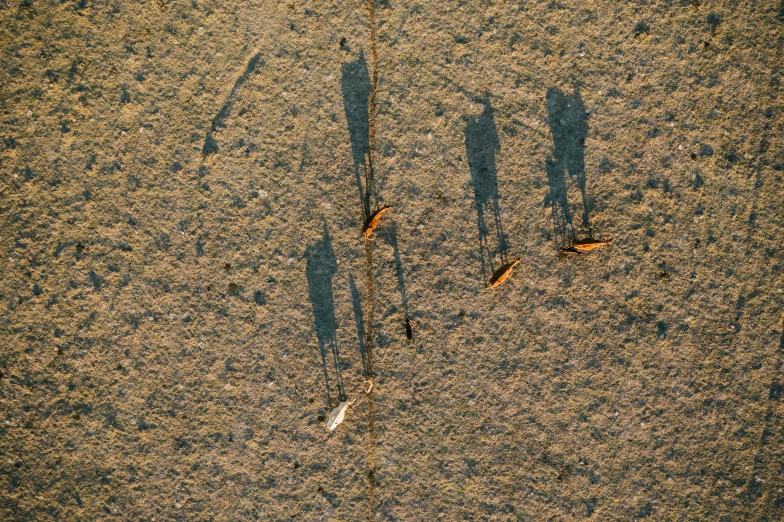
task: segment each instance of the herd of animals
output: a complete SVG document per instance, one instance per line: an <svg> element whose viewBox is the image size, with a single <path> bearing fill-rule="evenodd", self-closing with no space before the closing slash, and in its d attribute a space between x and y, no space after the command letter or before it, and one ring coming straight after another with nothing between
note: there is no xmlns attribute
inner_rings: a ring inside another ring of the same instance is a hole
<svg viewBox="0 0 784 522"><path fill-rule="evenodd" d="M599 240L592 238L573 241L571 246L562 248L561 252L566 255L583 253L612 243L612 239L604 240ZM356 400L346 400L341 401L332 411L327 421L327 429L332 432L343 422L347 410ZM488 288L493 288L501 284L508 279L516 265L520 263L521 258L516 258L497 269L493 274L488 284ZM364 238L369 240L382 218L392 207L388 205L384 205L369 216L364 225L363 234ZM412 338L410 322L406 318L406 332L408 339ZM365 393L369 394L372 389L372 379L365 381L370 384Z"/></svg>
<svg viewBox="0 0 784 522"><path fill-rule="evenodd" d="M561 249L561 253L567 255L583 253L605 245L610 245L613 239L599 240L592 238L581 239L574 241L571 246L567 247ZM522 259L516 258L497 269L492 276L488 284L488 288L493 288L504 282L511 274L513 269ZM366 239L369 239L375 229L378 225L382 216L392 208L388 205L384 205L370 216L365 224L363 234ZM407 332L410 327L407 319Z"/></svg>

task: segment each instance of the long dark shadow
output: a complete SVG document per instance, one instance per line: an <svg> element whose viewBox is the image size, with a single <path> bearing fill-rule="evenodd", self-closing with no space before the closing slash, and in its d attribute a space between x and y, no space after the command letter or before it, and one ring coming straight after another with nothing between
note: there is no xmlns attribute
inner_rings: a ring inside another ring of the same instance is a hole
<svg viewBox="0 0 784 522"><path fill-rule="evenodd" d="M237 92L248 79L258 66L259 62L263 62L261 53L256 53L249 61L244 72L238 77L228 96L226 98L223 105L212 121L210 128L207 132L203 146L202 151L203 156L207 156L218 152L218 146L213 134L219 129L225 127L225 121L229 116Z"/></svg>
<svg viewBox="0 0 784 522"><path fill-rule="evenodd" d="M551 158L547 158L545 166L548 180L549 191L545 198L545 205L551 206L551 219L553 224L554 236L558 250L570 247L575 238L572 226L572 219L569 208L567 197L567 189L565 181L563 164L558 162Z"/></svg>
<svg viewBox="0 0 784 522"><path fill-rule="evenodd" d="M349 274L349 285L351 293L355 320L361 355L365 377L368 380L371 376L371 370L368 365L366 335L360 294L354 280L353 275Z"/></svg>
<svg viewBox="0 0 784 522"><path fill-rule="evenodd" d="M371 216L371 196L374 200L373 207L378 208L378 198L374 176L373 162L375 142L375 115L378 60L376 43L378 38L375 14L375 0L366 3L370 28L372 76L362 51L356 61L343 63L341 85L345 112L351 141L355 175L363 214L363 231ZM350 282L359 337L367 324L364 346L360 340L366 377L371 383L366 394L368 417L368 520L372 521L375 517L375 451L374 406L372 390L373 366L373 331L375 302L374 298L372 241L364 241L367 296L368 303L366 307L367 320L362 321L362 312L358 293L352 277Z"/></svg>
<svg viewBox="0 0 784 522"><path fill-rule="evenodd" d="M362 50L357 60L343 64L341 84L344 107L350 136L356 181L363 210L363 219L367 219L370 214L370 197L373 183L372 176L372 168L370 164L370 123L368 107L372 86L367 63Z"/></svg>
<svg viewBox="0 0 784 522"><path fill-rule="evenodd" d="M487 281L487 264L490 268L490 274L494 271L492 264L492 252L488 240L489 230L486 216L492 211L498 250L502 258L502 264L505 260L507 247L500 217L497 171L495 156L500 150L500 142L494 118L494 113L488 93L483 99L484 111L480 116L471 118L465 129L465 146L474 190L479 236L480 253L482 257L483 278Z"/></svg>
<svg viewBox="0 0 784 522"><path fill-rule="evenodd" d="M572 94L566 94L556 88L549 88L546 95L548 114L548 122L553 140L553 154L546 163L549 190L544 203L551 206L556 240L560 243L560 248L567 248L576 238L567 197L566 174L570 177L580 190L583 204L582 225L590 237L594 236L590 220L590 203L587 196L586 187L585 158L585 140L588 134L587 112L577 86Z"/></svg>
<svg viewBox="0 0 784 522"><path fill-rule="evenodd" d="M336 320L333 294L332 279L337 270L337 264L328 230L325 223L323 239L307 248L305 255L307 259L306 272L308 283L310 299L313 308L314 320L325 379L328 409L332 409L332 402L328 367L329 351L332 357L338 390L338 401L346 400L343 384L339 350L337 342Z"/></svg>
<svg viewBox="0 0 784 522"><path fill-rule="evenodd" d="M407 336L410 340L411 331L410 328L410 317L408 303L409 300L406 292L402 261L398 244L397 229L397 224L393 221L388 228L388 232L386 236L387 241L393 248L394 257L398 288L400 293L404 316L404 320L407 327Z"/></svg>

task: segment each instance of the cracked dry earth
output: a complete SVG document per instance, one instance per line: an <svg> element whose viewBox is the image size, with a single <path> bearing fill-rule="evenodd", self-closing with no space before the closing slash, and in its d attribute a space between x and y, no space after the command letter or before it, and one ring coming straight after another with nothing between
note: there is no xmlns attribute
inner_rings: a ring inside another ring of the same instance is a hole
<svg viewBox="0 0 784 522"><path fill-rule="evenodd" d="M770 1L362 1L210 2L203 0L10 0L0 2L0 516L2 520L558 520L774 521L784 519L784 423L782 229L784 4ZM368 241L361 235L370 212L391 204ZM520 257L504 284L486 289L493 272ZM335 432L325 428L332 409L353 400ZM581 240L614 240L590 252L569 254Z"/></svg>

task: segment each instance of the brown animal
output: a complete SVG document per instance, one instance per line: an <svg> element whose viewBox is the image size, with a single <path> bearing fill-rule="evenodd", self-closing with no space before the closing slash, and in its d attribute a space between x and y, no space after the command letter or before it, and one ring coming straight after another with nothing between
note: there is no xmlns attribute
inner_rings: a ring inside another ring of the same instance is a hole
<svg viewBox="0 0 784 522"><path fill-rule="evenodd" d="M385 205L370 216L367 222L363 233L366 238L369 238L373 231L377 226L381 218L387 211L391 209L391 206Z"/></svg>
<svg viewBox="0 0 784 522"><path fill-rule="evenodd" d="M612 239L602 241L591 238L585 238L587 239L579 240L574 242L573 247L576 251L581 252L586 252L594 249L604 245L608 245L612 243Z"/></svg>
<svg viewBox="0 0 784 522"><path fill-rule="evenodd" d="M504 265L497 269L491 278L488 288L492 288L504 282L510 275L513 268L522 260L519 258L517 258L512 261Z"/></svg>

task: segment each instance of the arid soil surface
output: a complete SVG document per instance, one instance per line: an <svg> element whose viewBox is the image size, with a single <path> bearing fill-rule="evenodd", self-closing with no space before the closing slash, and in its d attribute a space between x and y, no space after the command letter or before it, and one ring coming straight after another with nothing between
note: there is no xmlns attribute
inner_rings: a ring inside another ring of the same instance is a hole
<svg viewBox="0 0 784 522"><path fill-rule="evenodd" d="M0 520L235 520L770 521L784 520L784 278L782 253L784 150L784 6L777 0L346 1L66 0L1 0L0 10ZM329 432L326 419L340 401L353 401L341 425ZM391 204L368 240L361 234L370 213ZM487 289L495 270L520 257L506 281ZM613 241L588 252L573 252L586 239Z"/></svg>

